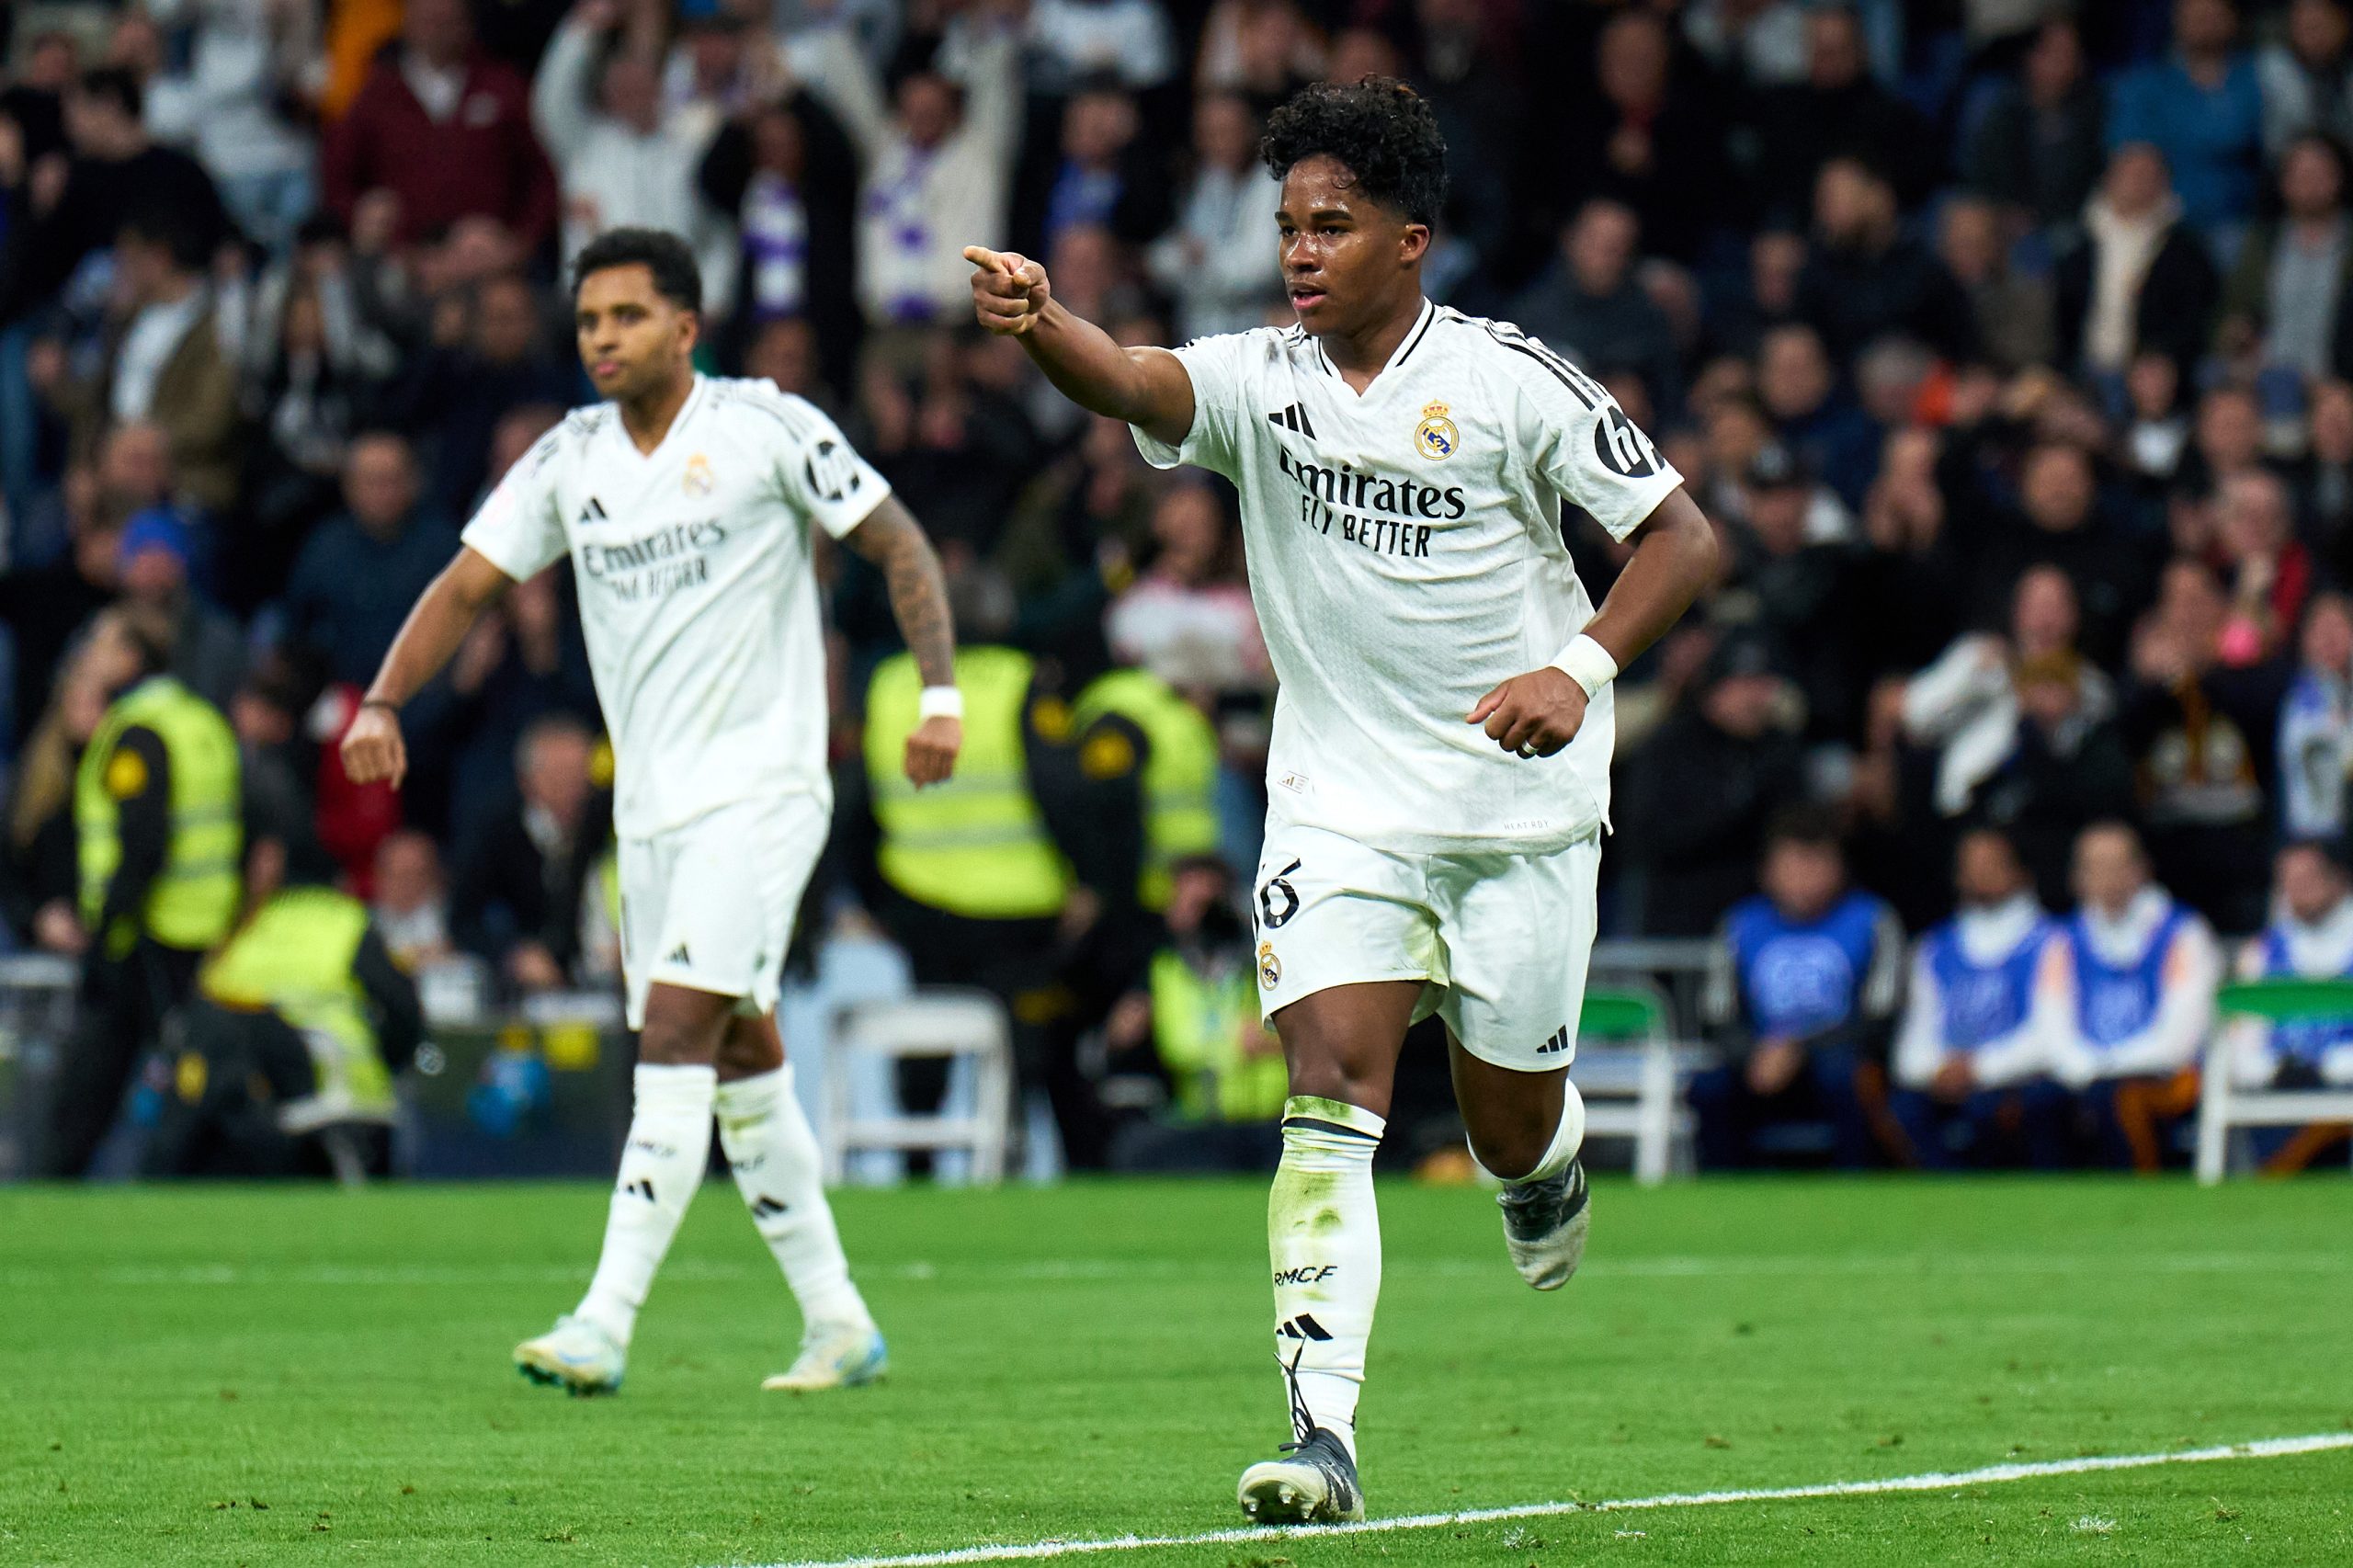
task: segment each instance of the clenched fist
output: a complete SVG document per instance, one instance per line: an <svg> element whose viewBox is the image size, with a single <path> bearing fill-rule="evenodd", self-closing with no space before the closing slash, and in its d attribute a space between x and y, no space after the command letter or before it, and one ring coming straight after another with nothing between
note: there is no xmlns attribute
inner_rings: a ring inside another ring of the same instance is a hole
<svg viewBox="0 0 2353 1568"><path fill-rule="evenodd" d="M1042 266L1016 253L992 251L981 246L967 246L961 254L977 268L971 282L979 324L997 335L1019 336L1032 329L1045 310L1051 297L1049 282Z"/></svg>
<svg viewBox="0 0 2353 1568"><path fill-rule="evenodd" d="M962 721L944 715L937 715L923 721L910 735L904 749L904 765L906 777L919 788L946 780L950 776L962 742Z"/></svg>
<svg viewBox="0 0 2353 1568"><path fill-rule="evenodd" d="M406 768L405 749L396 711L385 706L372 704L362 707L347 731L339 747L346 776L358 785L387 780L397 790L404 780Z"/></svg>
<svg viewBox="0 0 2353 1568"><path fill-rule="evenodd" d="M1467 722L1483 725L1484 733L1504 750L1523 758L1550 757L1567 746L1580 730L1588 706L1588 696L1577 681L1557 668L1549 666L1510 679L1484 695L1468 716Z"/></svg>

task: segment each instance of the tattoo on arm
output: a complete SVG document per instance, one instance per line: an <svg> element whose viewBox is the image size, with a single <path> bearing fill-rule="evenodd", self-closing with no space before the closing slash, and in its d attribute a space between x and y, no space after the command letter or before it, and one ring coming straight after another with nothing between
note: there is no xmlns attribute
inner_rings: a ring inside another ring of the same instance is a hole
<svg viewBox="0 0 2353 1568"><path fill-rule="evenodd" d="M895 619L903 636L915 658L925 686L953 685L954 633L940 562L920 527L897 497L887 497L843 541L884 572Z"/></svg>

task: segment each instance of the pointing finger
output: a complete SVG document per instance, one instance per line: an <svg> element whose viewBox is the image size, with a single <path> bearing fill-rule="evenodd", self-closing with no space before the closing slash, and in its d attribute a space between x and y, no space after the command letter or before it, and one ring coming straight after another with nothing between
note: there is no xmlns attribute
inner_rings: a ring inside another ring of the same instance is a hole
<svg viewBox="0 0 2353 1568"><path fill-rule="evenodd" d="M977 267L1003 272L1011 271L1005 265L1006 258L996 252L978 245L968 245L962 249L962 257Z"/></svg>

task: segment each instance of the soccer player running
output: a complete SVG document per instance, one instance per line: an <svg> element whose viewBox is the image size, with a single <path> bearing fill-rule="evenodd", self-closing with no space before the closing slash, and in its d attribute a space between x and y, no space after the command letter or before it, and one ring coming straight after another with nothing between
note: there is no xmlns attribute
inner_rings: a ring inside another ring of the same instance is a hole
<svg viewBox="0 0 2353 1568"><path fill-rule="evenodd" d="M617 756L616 802L628 1022L641 1032L632 1117L595 1278L577 1309L514 1353L526 1376L585 1395L619 1388L638 1310L706 1169L713 1115L738 1187L799 1302L806 1326L798 1358L765 1387L803 1391L870 1382L886 1369L886 1348L849 1271L820 1181L820 1151L796 1098L772 1014L795 914L829 829L824 655L810 553L812 523L879 565L926 687L903 766L919 788L949 778L962 739L951 627L938 561L915 519L823 412L766 382L705 378L692 368L701 292L693 252L670 233L620 229L592 242L574 266L577 348L603 403L574 412L512 468L465 530L460 553L423 595L393 643L341 749L353 779L402 781L406 764L398 710L449 662L480 613L512 585L572 554L593 674Z"/></svg>
<svg viewBox="0 0 2353 1568"><path fill-rule="evenodd" d="M1278 1354L1287 1375L1295 1441L1240 1478L1243 1510L1257 1521L1360 1518L1355 1417L1382 1267L1371 1172L1406 1027L1433 1011L1448 1025L1452 1078L1475 1159L1499 1180L1507 1251L1535 1289L1558 1289L1578 1266L1587 1228L1581 1102L1569 1078L1590 944L1614 731L1611 679L1671 625L1714 573L1713 535L1677 473L1589 376L1515 328L1433 305L1421 276L1446 186L1445 146L1429 108L1400 83L1378 78L1308 88L1272 116L1261 151L1281 187L1279 258L1298 325L1204 338L1177 350L1127 348L1062 307L1035 261L973 247L975 310L985 327L1017 338L1055 387L1086 408L1127 421L1154 464L1205 466L1238 486L1256 607L1280 684L1268 762L1269 811L1255 907L1262 1005L1282 1039L1290 1083L1268 1215ZM1563 540L1563 498L1635 550L1596 615Z"/></svg>

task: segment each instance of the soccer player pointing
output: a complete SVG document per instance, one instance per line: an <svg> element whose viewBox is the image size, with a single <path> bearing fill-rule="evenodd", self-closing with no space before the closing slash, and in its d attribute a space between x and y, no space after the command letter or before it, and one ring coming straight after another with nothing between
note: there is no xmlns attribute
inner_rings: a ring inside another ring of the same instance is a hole
<svg viewBox="0 0 2353 1568"><path fill-rule="evenodd" d="M1269 812L1256 907L1262 1005L1282 1038L1291 1082L1268 1218L1279 1353L1288 1378L1295 1442L1241 1476L1241 1506L1260 1521L1360 1517L1355 1415L1381 1272L1371 1169L1407 1025L1434 1010L1448 1025L1452 1075L1474 1157L1499 1179L1507 1248L1521 1275L1540 1290L1563 1285L1579 1264L1587 1225L1581 1101L1568 1078L1590 945L1615 723L1611 679L1666 630L1714 574L1713 534L1672 468L1593 379L1518 329L1432 305L1420 277L1446 185L1445 147L1428 107L1398 82L1309 87L1271 118L1262 153L1281 185L1279 256L1298 325L1200 339L1176 351L1125 348L1060 305L1035 261L973 247L973 300L983 325L1017 337L1058 389L1088 410L1126 420L1156 466L1197 463L1238 486L1256 605L1280 685L1268 763ZM1563 499L1636 549L1597 615L1574 573L1561 530Z"/></svg>
<svg viewBox="0 0 2353 1568"><path fill-rule="evenodd" d="M578 351L604 403L573 413L513 467L464 532L462 549L411 611L341 748L353 779L402 781L406 764L398 710L447 664L481 612L511 585L571 554L595 682L615 748L622 947L631 1027L642 1030L632 1117L596 1277L576 1311L515 1353L527 1375L585 1394L618 1389L637 1312L705 1170L714 1112L740 1190L798 1300L806 1324L800 1357L767 1387L807 1390L870 1381L885 1369L885 1346L853 1283L820 1182L819 1149L795 1098L772 1015L794 915L829 830L824 656L809 549L812 523L878 564L924 680L923 722L905 745L904 771L919 786L948 778L962 742L952 633L938 562L915 521L821 411L764 381L708 379L694 371L700 287L692 251L669 233L620 229L592 242L574 267Z"/></svg>

